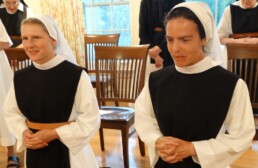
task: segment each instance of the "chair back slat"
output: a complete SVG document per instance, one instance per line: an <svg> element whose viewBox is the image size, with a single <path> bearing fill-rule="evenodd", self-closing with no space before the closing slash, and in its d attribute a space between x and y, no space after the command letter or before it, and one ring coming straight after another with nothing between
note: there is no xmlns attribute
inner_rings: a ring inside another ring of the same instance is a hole
<svg viewBox="0 0 258 168"><path fill-rule="evenodd" d="M228 70L236 74L246 82L249 91L251 103L254 104L258 103L257 85L258 85L257 81L258 79L258 45L244 44L227 44L228 64Z"/></svg>
<svg viewBox="0 0 258 168"><path fill-rule="evenodd" d="M11 67L13 71L17 71L27 67L31 65L31 61L29 57L27 55L24 49L22 48L9 48L4 50L6 54Z"/></svg>
<svg viewBox="0 0 258 168"><path fill-rule="evenodd" d="M86 34L84 35L85 51L85 68L87 68L88 72L91 73L95 73L95 51L94 46L118 46L118 42L119 40L120 34Z"/></svg>
<svg viewBox="0 0 258 168"><path fill-rule="evenodd" d="M134 102L138 96L144 85L145 72L146 68L146 63L148 47L147 45L140 45L138 46L123 47L111 46L95 46L96 56L96 85L97 97L99 102L106 102L110 101L117 102Z"/></svg>

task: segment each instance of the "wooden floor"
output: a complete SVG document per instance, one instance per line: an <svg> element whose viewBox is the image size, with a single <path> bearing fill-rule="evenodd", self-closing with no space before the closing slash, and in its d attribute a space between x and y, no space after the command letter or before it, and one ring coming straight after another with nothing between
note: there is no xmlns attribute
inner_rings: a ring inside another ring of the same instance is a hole
<svg viewBox="0 0 258 168"><path fill-rule="evenodd" d="M105 137L106 152L102 152L100 149L99 137L97 133L90 142L91 145L95 153L98 162L101 167L122 168L123 166L123 161L121 145L120 132L115 130L106 130L104 131ZM148 157L148 153L146 150L146 155L145 157L141 157L139 150L137 137L135 134L130 138L129 143L130 143L129 147L130 155L129 161L130 159L130 168L150 168L149 163ZM252 148L249 149L241 158L231 165L231 168L258 168L258 142L254 142ZM6 166L6 149L0 146L0 168L5 168ZM23 153L19 153L19 156L22 161L23 155ZM23 168L23 166L20 167Z"/></svg>

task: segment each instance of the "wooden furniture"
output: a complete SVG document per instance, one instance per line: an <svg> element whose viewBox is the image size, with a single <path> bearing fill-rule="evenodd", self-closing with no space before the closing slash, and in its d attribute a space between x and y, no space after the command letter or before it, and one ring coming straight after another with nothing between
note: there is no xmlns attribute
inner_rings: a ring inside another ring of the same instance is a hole
<svg viewBox="0 0 258 168"><path fill-rule="evenodd" d="M31 64L31 60L30 59L25 52L23 48L9 48L4 50L6 54L9 61L11 67L13 71L16 71L24 68L30 65Z"/></svg>
<svg viewBox="0 0 258 168"><path fill-rule="evenodd" d="M233 38L238 39L238 38L253 37L258 37L258 32L253 32L249 33L243 33L231 34L230 37Z"/></svg>
<svg viewBox="0 0 258 168"><path fill-rule="evenodd" d="M91 80L93 87L96 87L96 83L95 68L95 51L94 46L118 46L118 43L120 34L86 34L84 35L85 53L85 68L86 68Z"/></svg>
<svg viewBox="0 0 258 168"><path fill-rule="evenodd" d="M250 98L254 112L254 114L256 125L256 133L257 131L255 138L257 141L258 137L258 87L257 89L258 81L258 45L244 44L226 44L227 48L228 62L228 70L229 70L236 74L243 79L246 83L248 87Z"/></svg>
<svg viewBox="0 0 258 168"><path fill-rule="evenodd" d="M10 36L11 39L16 40L22 40L21 36L16 36L12 35L14 36Z"/></svg>
<svg viewBox="0 0 258 168"><path fill-rule="evenodd" d="M145 75L147 54L148 46L144 45L144 46L125 47L107 46L95 46L96 58L96 84L97 98L100 105L104 102L119 102L134 103L137 97L142 89L144 85L144 81ZM129 130L132 126L134 122L134 108L117 106L100 106L100 110L107 110L111 113L101 115L100 138L102 151L105 150L104 143L103 128L112 129L116 129L121 130L123 151L124 160L124 164L125 168L129 168L128 153L128 139L131 134L135 132L135 130L130 133ZM143 142L139 138L139 143L141 155L144 156L145 154L145 147Z"/></svg>

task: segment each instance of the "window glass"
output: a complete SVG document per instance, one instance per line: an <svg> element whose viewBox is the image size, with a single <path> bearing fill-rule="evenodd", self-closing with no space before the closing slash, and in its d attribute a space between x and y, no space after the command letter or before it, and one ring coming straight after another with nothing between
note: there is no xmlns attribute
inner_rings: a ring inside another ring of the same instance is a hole
<svg viewBox="0 0 258 168"><path fill-rule="evenodd" d="M86 33L91 34L105 34L120 33L119 43L120 47L121 45L126 46L130 45L130 13L129 0L82 0L83 4L84 16L86 27Z"/></svg>

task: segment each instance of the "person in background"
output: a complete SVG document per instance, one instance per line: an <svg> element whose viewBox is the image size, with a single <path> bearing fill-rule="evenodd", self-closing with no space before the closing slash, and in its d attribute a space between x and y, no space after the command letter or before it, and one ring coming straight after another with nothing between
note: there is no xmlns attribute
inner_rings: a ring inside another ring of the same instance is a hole
<svg viewBox="0 0 258 168"><path fill-rule="evenodd" d="M0 18L2 21L6 29L9 36L21 36L20 29L20 27L22 20L27 18L33 15L31 10L27 7L26 3L22 0L0 0L1 7L0 8ZM19 39L12 39L13 43L12 47L23 47L20 45L22 41Z"/></svg>
<svg viewBox="0 0 258 168"><path fill-rule="evenodd" d="M100 122L99 106L89 77L85 71L80 67L76 65L75 58L66 40L54 20L49 16L43 15L30 18L23 21L21 27L21 33L23 46L27 54L32 61L32 65L14 73L14 81L6 97L4 104L4 116L10 130L14 134L17 139L17 147L18 151L26 148L25 157L25 167L30 168L45 168L49 167L54 168L99 168L94 154L89 144L89 140L99 128Z"/></svg>
<svg viewBox="0 0 258 168"><path fill-rule="evenodd" d="M174 63L167 49L167 47L165 37L164 18L165 16L175 5L186 1L184 0L141 0L140 10L139 23L139 32L140 44L149 44L149 51L148 53L151 58L151 63L156 64L154 65L158 68L163 66L165 67Z"/></svg>
<svg viewBox="0 0 258 168"><path fill-rule="evenodd" d="M227 43L244 44L258 44L258 37L252 37L234 38L229 36L232 34L251 33L256 32L258 35L258 1L256 0L240 0L238 1L233 3L226 7L217 29L221 44L224 51L225 58L227 58L227 50L225 46ZM258 110L257 109L253 109L253 113L257 115L258 114ZM237 62L236 67L236 68L241 69L241 65ZM255 66L253 70L254 72L256 67ZM251 72L251 69L246 70Z"/></svg>
<svg viewBox="0 0 258 168"><path fill-rule="evenodd" d="M137 132L140 137L148 146L151 166L155 168L223 168L227 167L234 161L240 157L251 145L255 133L254 120L248 90L244 81L232 73L220 66L222 62L220 48L220 44L212 14L207 4L200 2L186 2L175 6L168 14L165 21L166 29L166 36L168 49L174 61L175 65L170 66L151 73L148 82L137 99L135 105L135 127Z"/></svg>
<svg viewBox="0 0 258 168"><path fill-rule="evenodd" d="M10 132L7 127L6 123L3 117L3 105L4 99L11 84L13 77L13 73L5 53L3 49L9 48L12 44L12 43L0 19L0 142L1 146L3 146L7 147L7 167L14 168L18 167L19 165L19 159L16 155L16 151L14 146L16 142L15 138L14 137Z"/></svg>
<svg viewBox="0 0 258 168"><path fill-rule="evenodd" d="M258 24L257 19L258 21L258 4L257 0L240 0L238 1L233 3L225 8L223 15L218 26L217 31L218 32L221 44L225 45L226 43L230 43L251 44L258 44L258 38L256 37L252 38L248 37L235 39L228 37L232 34L245 33L258 32Z"/></svg>

